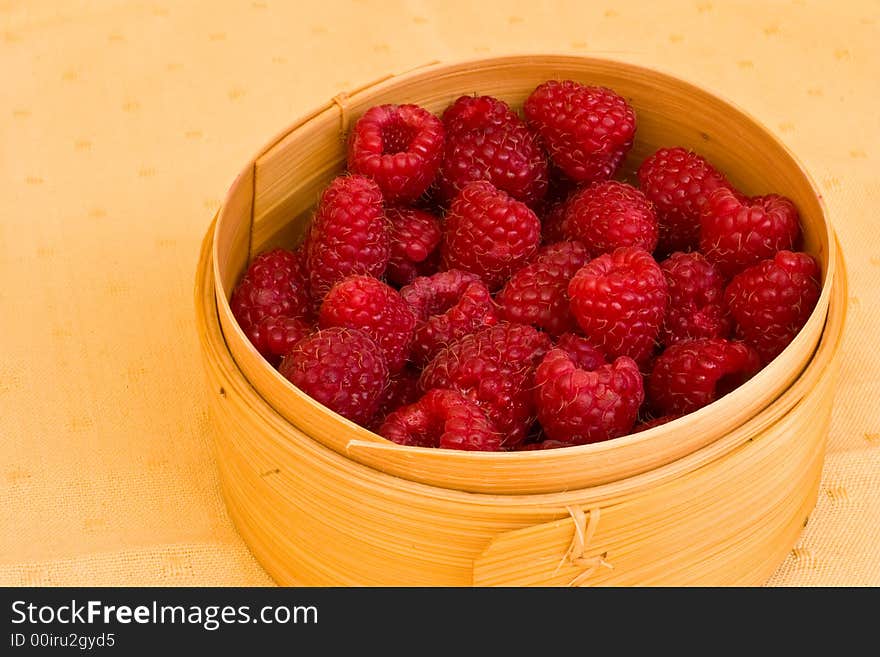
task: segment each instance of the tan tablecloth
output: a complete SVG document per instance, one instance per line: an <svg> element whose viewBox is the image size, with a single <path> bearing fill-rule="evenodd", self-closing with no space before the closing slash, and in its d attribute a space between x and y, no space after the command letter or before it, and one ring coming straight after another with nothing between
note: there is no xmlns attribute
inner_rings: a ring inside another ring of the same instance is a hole
<svg viewBox="0 0 880 657"><path fill-rule="evenodd" d="M212 458L191 294L198 244L225 191L244 161L291 120L344 89L430 61L529 51L604 55L666 69L734 100L769 126L799 155L821 187L840 235L851 277L850 318L843 348L842 374L818 506L795 548L770 582L779 585L880 585L880 299L880 128L880 6L876 1L626 2L439 2L417 1L338 2L115 0L53 2L0 0L0 539L0 584L127 584L252 585L272 583L241 541L224 510Z"/></svg>

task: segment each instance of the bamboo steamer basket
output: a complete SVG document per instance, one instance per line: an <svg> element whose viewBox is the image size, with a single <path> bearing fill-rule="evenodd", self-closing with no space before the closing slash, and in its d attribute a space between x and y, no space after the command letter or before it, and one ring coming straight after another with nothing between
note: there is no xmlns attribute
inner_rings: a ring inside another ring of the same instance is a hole
<svg viewBox="0 0 880 657"><path fill-rule="evenodd" d="M233 184L204 244L196 280L196 307L223 491L231 516L258 559L280 584L318 585L758 584L769 576L793 544L815 501L836 380L836 352L845 316L846 283L842 260L820 197L794 157L757 122L724 101L688 83L648 69L606 60L551 56L520 56L428 67L382 80L334 99L285 130L246 166ZM615 88L635 106L639 121L637 143L623 170L626 176L657 147L679 145L693 148L717 164L747 194L778 192L793 198L801 211L805 249L818 258L823 272L822 293L814 313L793 343L747 384L696 413L642 433L594 445L548 451L485 454L398 446L344 419L307 397L270 367L251 346L233 318L227 302L236 281L253 254L276 245L291 246L301 239L320 191L344 166L344 135L350 122L372 104L413 101L438 113L461 93L490 93L518 106L536 85L549 78L571 78Z"/></svg>
<svg viewBox="0 0 880 657"><path fill-rule="evenodd" d="M651 470L708 445L754 416L785 390L804 369L819 340L827 312L837 258L822 202L810 181L789 151L753 119L704 90L666 75L632 65L587 58L536 56L495 58L448 66L436 65L389 78L338 98L292 125L247 165L233 184L220 211L214 231L213 248L214 288L224 337L236 363L261 396L297 428L327 446L375 469L424 483L468 491L506 494L539 493L593 486ZM345 164L344 134L349 123L372 105L389 102L416 102L438 113L460 94L476 92L498 96L518 107L535 86L548 78L572 78L615 88L635 106L639 123L636 145L623 170L627 176L657 147L679 145L692 148L717 164L742 191L751 194L777 192L793 198L801 212L806 249L820 260L825 284L815 311L793 344L750 382L712 405L652 432L574 448L530 452L486 453L399 446L329 411L293 386L259 355L236 323L227 300L251 256L275 245L291 246L301 240L320 192Z"/></svg>

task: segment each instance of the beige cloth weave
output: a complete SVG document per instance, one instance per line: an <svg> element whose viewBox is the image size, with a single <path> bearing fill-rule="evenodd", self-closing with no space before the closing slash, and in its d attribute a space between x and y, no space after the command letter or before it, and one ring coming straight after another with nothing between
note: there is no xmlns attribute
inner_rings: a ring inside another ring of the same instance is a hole
<svg viewBox="0 0 880 657"><path fill-rule="evenodd" d="M294 118L345 89L425 62L520 52L597 54L659 67L731 98L780 135L806 165L823 191L840 236L851 277L850 317L842 352L842 374L819 502L797 546L770 581L776 585L880 585L880 224L880 106L876 84L880 65L880 5L873 1L528 2L324 1L241 0L225 2L103 0L50 2L0 0L0 497L0 584L105 584L270 585L225 514L211 452L199 351L193 324L192 284L199 242L227 187L247 158Z"/></svg>

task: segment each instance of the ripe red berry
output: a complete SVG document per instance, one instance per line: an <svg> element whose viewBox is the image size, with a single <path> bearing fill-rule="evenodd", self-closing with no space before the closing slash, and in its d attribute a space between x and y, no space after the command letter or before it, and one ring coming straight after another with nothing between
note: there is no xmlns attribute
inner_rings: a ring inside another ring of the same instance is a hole
<svg viewBox="0 0 880 657"><path fill-rule="evenodd" d="M413 311L396 290L376 279L368 276L354 275L341 280L327 294L320 308L318 323L320 328L343 327L361 330L381 348L390 372L395 373L402 369L408 357L416 321Z"/></svg>
<svg viewBox="0 0 880 657"><path fill-rule="evenodd" d="M362 331L339 327L321 330L298 342L284 358L279 367L279 372L306 394L335 412L358 424L365 424L375 415L381 395L388 382L388 371L380 347Z"/></svg>
<svg viewBox="0 0 880 657"><path fill-rule="evenodd" d="M560 241L565 240L566 230L565 226L566 214L566 199L561 199L548 204L545 203L540 217L542 228L542 241L546 244L551 244Z"/></svg>
<svg viewBox="0 0 880 657"><path fill-rule="evenodd" d="M448 135L506 125L517 121L518 117L508 104L501 100L493 97L485 96L460 96L445 110L442 116L442 121Z"/></svg>
<svg viewBox="0 0 880 657"><path fill-rule="evenodd" d="M800 227L797 209L789 199L775 194L743 200L730 190L722 188L712 193L703 206L701 216L700 249L725 277L729 278L744 269L774 255L778 251L794 248L800 236Z"/></svg>
<svg viewBox="0 0 880 657"><path fill-rule="evenodd" d="M731 330L731 323L724 297L725 280L713 265L699 252L682 253L677 251L659 265L666 279L669 296L669 301L660 340L667 346L686 340L699 338L728 337Z"/></svg>
<svg viewBox="0 0 880 657"><path fill-rule="evenodd" d="M399 409L390 414L380 428L379 433L393 442L404 445L478 451L497 451L501 449L501 437L480 407L459 392L445 389L431 389L415 403Z"/></svg>
<svg viewBox="0 0 880 657"><path fill-rule="evenodd" d="M422 396L422 392L418 384L420 371L408 366L390 377L386 386L380 396L377 410L369 425L372 430L377 431L386 418L391 412L415 402Z"/></svg>
<svg viewBox="0 0 880 657"><path fill-rule="evenodd" d="M264 358L274 365L278 364L283 356L287 354L298 341L309 335L312 331L312 326L299 318L266 316L259 322L251 326L246 333L251 342Z"/></svg>
<svg viewBox="0 0 880 657"><path fill-rule="evenodd" d="M315 213L306 243L306 260L313 303L319 305L331 287L349 275L362 274L379 278L384 275L389 259L389 237L381 193L375 182L362 176L340 176L333 180L323 193Z"/></svg>
<svg viewBox="0 0 880 657"><path fill-rule="evenodd" d="M442 350L423 370L420 381L421 388L426 391L432 388L447 388L456 390L479 405L502 435L505 447L515 446L524 440L535 418L535 411L532 393L535 367L549 348L550 341L547 335L527 325L503 322L466 336Z"/></svg>
<svg viewBox="0 0 880 657"><path fill-rule="evenodd" d="M412 104L396 105L387 104L370 108L356 123L350 134L348 153L348 167L351 172L371 177L378 183L384 197L389 203L412 202L421 196L433 182L443 157L445 131L441 120L421 107Z"/></svg>
<svg viewBox="0 0 880 657"><path fill-rule="evenodd" d="M585 265L573 278L568 287L571 309L586 337L609 358L627 356L643 364L653 351L667 306L667 286L662 271L649 253L637 247L622 247L609 254L602 255Z"/></svg>
<svg viewBox="0 0 880 657"><path fill-rule="evenodd" d="M590 371L598 369L602 365L606 363L605 356L588 341L585 337L572 333L567 333L560 336L553 347L560 349L566 352L578 368Z"/></svg>
<svg viewBox="0 0 880 657"><path fill-rule="evenodd" d="M546 194L548 181L547 160L537 137L516 114L501 101L485 97L461 97L444 114L447 131L444 159L437 180L440 197L446 201L452 199L467 183L478 180L486 180L516 199L530 205L536 204Z"/></svg>
<svg viewBox="0 0 880 657"><path fill-rule="evenodd" d="M776 357L794 338L808 320L820 296L820 271L814 259L809 254L781 251L772 258L748 268L733 278L725 292L725 298L735 322L736 335L755 348L765 363Z"/></svg>
<svg viewBox="0 0 880 657"><path fill-rule="evenodd" d="M255 257L234 290L230 302L232 312L243 331L247 333L252 326L259 323L264 317L295 317L308 318L311 314L311 306L305 274L299 254L281 248L261 253Z"/></svg>
<svg viewBox="0 0 880 657"><path fill-rule="evenodd" d="M458 270L448 270L429 277L420 277L401 290L401 296L412 308L417 318L410 358L416 365L423 365L430 361L440 350L467 335L487 326L495 325L498 321L498 313L489 291L478 276Z"/></svg>
<svg viewBox="0 0 880 657"><path fill-rule="evenodd" d="M439 264L439 245L442 235L440 220L432 214L415 208L399 207L386 208L386 213L390 227L390 257L386 273L388 280L398 286L407 285L418 276L430 275L435 272Z"/></svg>
<svg viewBox="0 0 880 657"><path fill-rule="evenodd" d="M445 219L444 239L441 248L443 266L447 269L458 269L479 275L491 290L496 290L537 251L540 241L540 222L532 210L486 181L470 182L453 200Z"/></svg>
<svg viewBox="0 0 880 657"><path fill-rule="evenodd" d="M586 183L609 179L617 170L632 145L636 129L636 117L633 109L624 98L607 88L583 85L574 81L547 81L537 87L525 101L524 110L527 120L540 134L551 159L569 178Z"/></svg>
<svg viewBox="0 0 880 657"><path fill-rule="evenodd" d="M501 309L501 316L510 321L529 324L545 330L553 336L575 329L576 323L569 309L568 284L572 277L590 259L586 248L581 242L567 241L543 247L532 261L514 273L495 298Z"/></svg>
<svg viewBox="0 0 880 657"><path fill-rule="evenodd" d="M657 244L658 226L652 204L641 191L627 184L616 181L602 181L576 191L565 203L564 231L568 239L579 240L588 247L591 258L621 247L634 245L652 253Z"/></svg>
<svg viewBox="0 0 880 657"><path fill-rule="evenodd" d="M679 418L682 415L674 414L672 415L665 415L652 419L643 421L636 424L631 433L636 433L649 430L655 427L660 426Z"/></svg>
<svg viewBox="0 0 880 657"><path fill-rule="evenodd" d="M761 368L760 358L754 349L741 342L733 342L718 338L704 338L676 344L667 348L656 360L648 381L648 393L652 408L660 415L679 415L692 412L712 402L735 389L754 375Z"/></svg>
<svg viewBox="0 0 880 657"><path fill-rule="evenodd" d="M619 357L611 364L603 364L592 370L579 367L563 349L551 349L537 368L535 375L535 396L538 418L548 439L577 444L597 442L628 434L634 426L644 395L642 378L637 364L631 358Z"/></svg>
<svg viewBox="0 0 880 657"><path fill-rule="evenodd" d="M682 148L662 148L646 159L638 170L639 184L646 197L653 203L659 224L659 236L658 251L664 255L677 251L689 251L698 249L700 233L700 212L710 194L718 188L733 188L725 176L699 155Z"/></svg>
<svg viewBox="0 0 880 657"><path fill-rule="evenodd" d="M564 441L546 439L535 442L524 443L516 447L516 451L532 451L570 447L576 446L576 443Z"/></svg>

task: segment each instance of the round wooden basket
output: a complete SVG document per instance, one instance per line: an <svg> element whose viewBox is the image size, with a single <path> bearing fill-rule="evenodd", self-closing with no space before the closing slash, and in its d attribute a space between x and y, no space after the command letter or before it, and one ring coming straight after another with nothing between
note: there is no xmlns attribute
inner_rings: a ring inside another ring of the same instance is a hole
<svg viewBox="0 0 880 657"><path fill-rule="evenodd" d="M257 557L279 583L310 585L744 584L763 583L792 546L815 501L835 386L835 356L845 316L846 284L843 263L819 194L789 151L751 117L703 90L657 71L606 60L553 56L519 56L431 66L385 79L336 98L284 131L253 159L234 182L205 241L196 280L196 306L223 489L230 514ZM460 94L493 94L518 107L536 85L549 78L570 78L611 87L635 105L639 123L636 145L623 170L629 176L642 159L659 146L687 146L710 158L746 194L776 192L792 197L801 211L806 249L822 263L823 287L818 306L794 343L747 384L700 411L648 431L598 444L555 450L503 453L466 452L398 446L336 415L292 386L260 357L233 319L227 299L251 256L275 245L293 246L301 239L320 191L345 165L344 135L350 122L375 103L415 102L438 113Z"/></svg>

